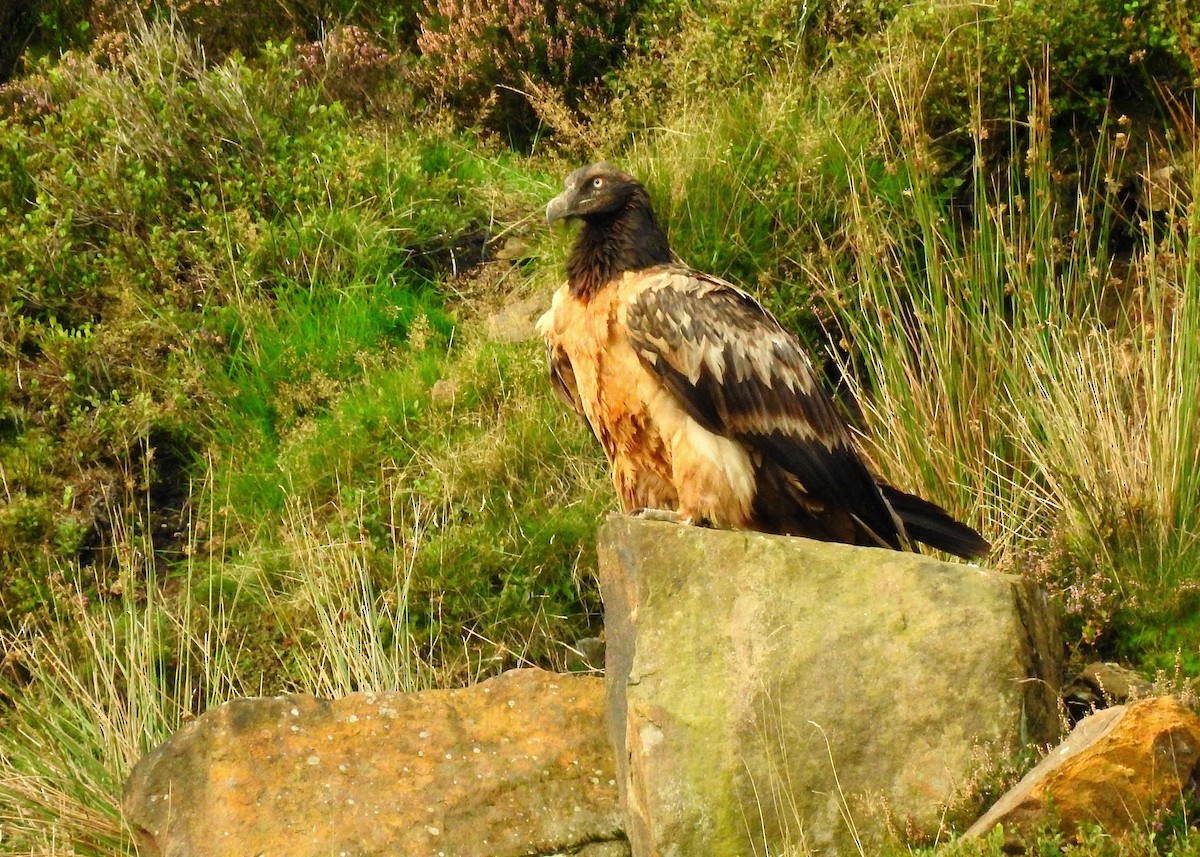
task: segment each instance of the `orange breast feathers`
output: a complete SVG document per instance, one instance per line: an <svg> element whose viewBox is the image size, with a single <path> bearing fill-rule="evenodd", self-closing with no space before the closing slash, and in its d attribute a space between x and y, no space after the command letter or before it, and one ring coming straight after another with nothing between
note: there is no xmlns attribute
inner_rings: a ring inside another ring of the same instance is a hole
<svg viewBox="0 0 1200 857"><path fill-rule="evenodd" d="M651 372L630 339L627 317L634 300L646 291L672 287L679 273L662 270L628 273L588 298L572 296L566 284L555 294L551 309L537 322L547 342L554 386L563 399L583 416L603 446L611 467L613 482L625 512L651 508L677 513L680 520L724 527L751 527L756 480L750 451L740 442L710 432L688 414L684 405L656 373Z"/></svg>

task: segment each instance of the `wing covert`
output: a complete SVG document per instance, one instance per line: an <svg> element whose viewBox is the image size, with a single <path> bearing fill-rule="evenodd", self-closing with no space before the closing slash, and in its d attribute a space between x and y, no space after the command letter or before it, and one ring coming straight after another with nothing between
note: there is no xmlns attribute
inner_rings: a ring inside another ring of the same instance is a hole
<svg viewBox="0 0 1200 857"><path fill-rule="evenodd" d="M811 497L849 511L887 543L898 542L898 521L853 446L849 433L830 397L819 384L809 358L795 338L751 296L728 283L681 266L668 266L646 274L644 282L624 307L628 336L644 365L658 375L694 419L711 432L738 439L785 469Z"/></svg>

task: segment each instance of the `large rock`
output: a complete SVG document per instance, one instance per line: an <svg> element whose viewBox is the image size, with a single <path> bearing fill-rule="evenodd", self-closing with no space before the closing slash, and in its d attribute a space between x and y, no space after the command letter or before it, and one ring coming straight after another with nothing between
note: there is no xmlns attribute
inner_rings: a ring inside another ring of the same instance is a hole
<svg viewBox="0 0 1200 857"><path fill-rule="evenodd" d="M1045 825L1053 823L1070 836L1086 825L1095 825L1116 836L1135 828L1145 829L1156 813L1178 799L1200 763L1200 719L1173 697L1162 697L1109 708L1082 719L1070 735L969 829L966 836L984 836L1000 825L1005 829L1006 850L1019 851L1022 841Z"/></svg>
<svg viewBox="0 0 1200 857"><path fill-rule="evenodd" d="M383 855L434 857L625 853L611 750L603 724L603 681L597 678L557 675L537 670L518 670L467 689L414 693L355 694L333 701L301 696L234 700L189 723L137 764L126 785L124 811L138 838L140 857L323 857Z"/></svg>
<svg viewBox="0 0 1200 857"><path fill-rule="evenodd" d="M1051 742L1057 737L1056 692L1060 683L1060 652L1051 612L1034 588L1022 579L906 553L619 518L606 523L598 540L606 622L608 705L627 829L634 857L795 853L839 854L872 849L888 825L936 828L943 806L955 798L985 752L1008 753L1023 741Z"/></svg>

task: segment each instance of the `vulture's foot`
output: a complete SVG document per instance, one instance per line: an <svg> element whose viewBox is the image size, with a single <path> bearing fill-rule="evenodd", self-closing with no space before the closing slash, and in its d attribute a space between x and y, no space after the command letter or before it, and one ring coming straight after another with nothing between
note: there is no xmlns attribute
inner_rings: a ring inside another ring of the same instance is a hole
<svg viewBox="0 0 1200 857"><path fill-rule="evenodd" d="M643 507L636 509L629 513L630 517L652 521L659 521L686 525L690 525L694 522L691 517L682 517L678 511Z"/></svg>

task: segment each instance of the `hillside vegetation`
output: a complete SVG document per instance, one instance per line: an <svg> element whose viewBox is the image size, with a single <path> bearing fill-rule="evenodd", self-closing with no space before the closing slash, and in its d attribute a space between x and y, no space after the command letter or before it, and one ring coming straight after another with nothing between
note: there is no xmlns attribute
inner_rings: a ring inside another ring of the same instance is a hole
<svg viewBox="0 0 1200 857"><path fill-rule="evenodd" d="M521 300L549 301L570 236L543 226L542 208L574 166L604 157L645 180L677 252L691 264L748 286L812 347L877 469L980 528L997 547L992 565L1036 578L1061 606L1070 657L1119 659L1170 685L1200 674L1200 221L1195 89L1200 70L1200 8L1167 0L837 2L541 0L331 3L194 0L169 4L23 0L0 20L0 282L0 843L11 854L133 854L117 805L129 766L186 719L235 694L447 687L526 663L562 669L577 663L576 642L601 631L591 535L615 505L600 449L550 391L539 344L489 336L488 316ZM1067 847L1076 854L1200 854L1187 807L1123 845L1098 836ZM993 845L898 841L897 852L992 853Z"/></svg>

